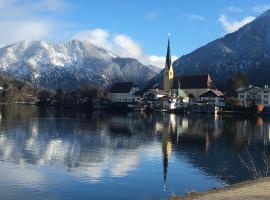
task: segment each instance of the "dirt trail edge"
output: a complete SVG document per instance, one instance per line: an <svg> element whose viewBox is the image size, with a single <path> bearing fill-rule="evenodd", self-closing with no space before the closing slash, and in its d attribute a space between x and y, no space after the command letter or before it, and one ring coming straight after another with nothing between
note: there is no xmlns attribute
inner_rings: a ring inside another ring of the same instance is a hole
<svg viewBox="0 0 270 200"><path fill-rule="evenodd" d="M234 184L230 186L219 189L213 189L206 192L192 192L187 194L183 196L175 197L170 197L169 200L270 200L270 177L268 178L264 178L252 181L248 181L236 184Z"/></svg>

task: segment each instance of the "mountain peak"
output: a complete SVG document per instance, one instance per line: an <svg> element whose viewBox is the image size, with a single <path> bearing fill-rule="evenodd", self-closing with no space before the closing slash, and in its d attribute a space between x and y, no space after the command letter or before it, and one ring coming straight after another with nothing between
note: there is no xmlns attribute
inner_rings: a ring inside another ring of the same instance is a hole
<svg viewBox="0 0 270 200"><path fill-rule="evenodd" d="M88 41L73 40L65 43L52 43L45 41L30 41L24 40L2 48L0 48L0 72L29 82L34 86L41 86L53 89L61 88L67 90L76 89L81 85L90 84L102 87L107 87L115 81L132 81L139 85L145 84L149 79L153 77L156 73L146 66L143 65L135 59L124 59L120 58L104 48L98 47Z"/></svg>

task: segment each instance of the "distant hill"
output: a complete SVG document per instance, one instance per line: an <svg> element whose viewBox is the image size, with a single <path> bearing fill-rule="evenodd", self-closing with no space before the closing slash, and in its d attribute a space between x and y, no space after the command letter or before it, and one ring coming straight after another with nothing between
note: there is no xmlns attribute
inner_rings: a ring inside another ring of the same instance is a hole
<svg viewBox="0 0 270 200"><path fill-rule="evenodd" d="M0 74L11 76L15 78L29 82L32 86L41 87L52 89L62 88L64 90L74 90L81 87L81 86L90 85L106 88L116 81L132 81L137 84L142 86L157 73L151 69L151 68L142 64L135 59L129 58L121 58L106 50L96 46L89 42L75 40L68 42L55 44L44 41L23 41L4 47L0 49Z"/></svg>
<svg viewBox="0 0 270 200"><path fill-rule="evenodd" d="M188 54L181 57L173 63L175 74L182 74L186 75L191 74L204 74L208 73L212 76L216 83L224 84L231 75L237 72L242 72L247 73L251 83L261 86L270 83L270 9L250 23L241 28L237 31L233 33L225 35L225 36L214 41ZM161 77L159 74L159 80Z"/></svg>

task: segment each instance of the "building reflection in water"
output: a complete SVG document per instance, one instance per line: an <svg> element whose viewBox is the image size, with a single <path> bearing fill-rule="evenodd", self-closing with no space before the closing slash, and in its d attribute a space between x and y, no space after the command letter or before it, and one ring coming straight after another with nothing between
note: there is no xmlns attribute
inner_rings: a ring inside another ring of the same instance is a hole
<svg viewBox="0 0 270 200"><path fill-rule="evenodd" d="M92 113L68 112L51 109L44 110L22 106L16 107L1 107L0 144L0 154L1 160L23 166L27 164L34 165L43 165L64 166L69 172L75 176L87 177L88 181L98 182L106 176L115 177L122 177L127 176L138 169L143 155L142 149L156 147L157 141L161 148L163 169L163 190L167 188L169 173L170 158L174 155L174 159L185 159L185 162L191 163L193 167L202 170L210 176L214 176L229 183L249 178L250 174L240 163L238 155L243 153L246 146L251 150L255 147L268 147L270 139L269 119L260 117L252 119L225 116L221 117L204 115L200 116L193 115L187 116L163 113L157 113L149 115L138 113L121 114L98 112Z"/></svg>
<svg viewBox="0 0 270 200"><path fill-rule="evenodd" d="M220 116L199 116L193 115L187 116L183 116L171 114L161 114L160 120L156 120L156 134L160 134L162 139L163 166L164 186L164 190L166 190L169 164L169 160L172 152L177 154L185 154L188 160L195 166L207 172L209 175L218 177L229 183L232 183L252 177L250 173L239 160L239 155L245 156L245 148L248 147L252 151L256 148L264 149L269 147L270 138L269 140L270 121L261 117L247 119L242 117ZM262 168L263 162L259 160L261 155L257 154L258 168Z"/></svg>

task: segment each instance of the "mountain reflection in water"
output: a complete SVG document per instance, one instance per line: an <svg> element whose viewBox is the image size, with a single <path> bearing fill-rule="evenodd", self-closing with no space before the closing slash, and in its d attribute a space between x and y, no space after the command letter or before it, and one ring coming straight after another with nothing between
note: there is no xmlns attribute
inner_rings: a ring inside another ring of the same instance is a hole
<svg viewBox="0 0 270 200"><path fill-rule="evenodd" d="M240 161L239 156L246 158L246 146L251 153L260 150L264 150L268 153L270 129L270 119L260 117L247 119L247 118L223 116L185 116L163 113L156 113L148 115L140 113L131 113L121 114L106 112L96 112L90 113L52 109L40 109L33 106L11 105L0 107L1 118L0 131L0 199L13 199L19 197L23 199L91 199L105 199L109 198L114 199L159 199L168 197L172 193L182 194L192 190L200 191L253 178L251 174ZM264 167L259 153L255 153L254 161L259 169Z"/></svg>

